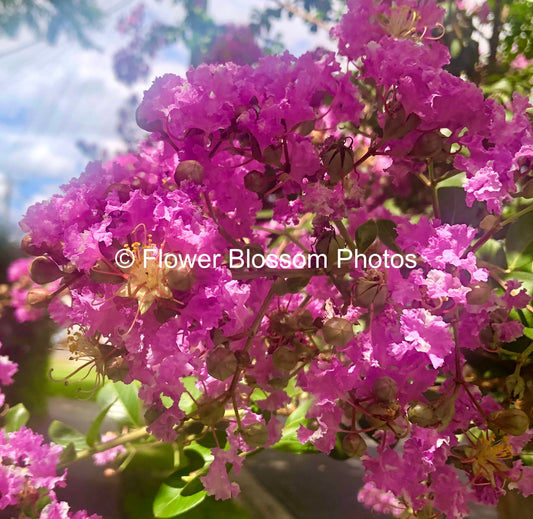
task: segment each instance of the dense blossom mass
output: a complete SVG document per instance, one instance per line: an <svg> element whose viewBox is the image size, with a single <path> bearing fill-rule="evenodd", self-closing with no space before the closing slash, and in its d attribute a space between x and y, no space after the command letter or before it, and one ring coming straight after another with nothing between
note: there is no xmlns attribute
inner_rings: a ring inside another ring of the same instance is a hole
<svg viewBox="0 0 533 519"><path fill-rule="evenodd" d="M501 211L521 193L532 172L533 140L527 100L516 95L506 108L469 82L448 73L449 51L439 41L443 11L432 2L351 0L348 12L332 32L339 42L339 55L319 50L296 58L288 54L260 58L257 65L201 65L183 78L170 74L156 79L137 110L137 121L151 136L133 152L104 163L91 163L80 177L63 186L63 193L30 208L22 221L24 250L35 256L29 272L42 287L29 291L33 307L47 307L54 320L70 330L68 344L72 352L92 360L100 377L139 383L150 432L162 441L182 441L196 422L203 436L217 432L211 468L201 479L208 493L222 500L236 495L239 487L228 479L227 464L240 468L244 454L285 440L284 417L295 405L295 396L303 391L313 400L295 436L326 454L339 449L349 456L361 456L367 475L358 499L370 507L404 517L466 517L469 501L493 504L512 487L531 495L531 467L524 466L519 454L532 436L518 377L506 400L479 388L465 364L479 350L497 351L523 336L524 325L515 315L529 309L530 297L517 280L504 281L478 253L486 241L508 225ZM322 255L327 263L309 268L228 268L229 249L258 253ZM444 180L463 177L462 202L481 211L479 220L467 223L448 218L437 188ZM415 267L334 261L343 248L368 261L374 256L415 255ZM219 262L206 269L197 261L170 265L161 259L172 255L191 258L219 256ZM33 475L36 487L49 486L48 475ZM367 441L378 445L375 454L365 453ZM15 466L10 485L20 485Z"/></svg>

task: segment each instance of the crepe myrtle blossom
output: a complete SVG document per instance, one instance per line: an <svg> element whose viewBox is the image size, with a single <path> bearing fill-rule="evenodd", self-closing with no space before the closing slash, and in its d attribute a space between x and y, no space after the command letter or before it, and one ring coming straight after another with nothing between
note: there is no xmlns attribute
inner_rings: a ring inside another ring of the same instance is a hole
<svg viewBox="0 0 533 519"><path fill-rule="evenodd" d="M29 268L33 281L56 284L30 290L32 303L46 307L54 320L70 330L67 341L69 351L96 372L97 386L105 377L128 384L137 380L149 432L163 442L187 442L208 436L215 440L211 467L199 477L208 494L220 500L236 496L239 487L230 481L229 464L239 470L245 456L287 438L324 452L362 457L367 474L360 498L367 506L405 516L467 516L469 501L492 503L512 485L524 492L520 479L529 477L519 457L530 438L528 414L522 409L526 390L520 370L525 358L506 347L523 336L525 324L515 317L529 311L530 297L517 280L503 280L501 269L480 260L480 248L510 222L499 215L513 212L510 202L522 193L531 175L532 137L526 99L514 96L511 115L474 85L445 71L450 56L439 40L443 11L431 1L378 2L354 0L333 33L339 40L339 52L351 63L341 67L335 54L319 50L296 58L288 54L261 57L256 65L201 65L182 78L169 73L156 79L137 110L137 121L151 135L134 151L104 163L90 163L83 174L62 187L62 193L29 208L22 220L24 250L35 257ZM464 172L464 200L481 208L485 224L452 222L440 208L438 183ZM506 395L484 388L470 371L477 353L515 357L518 370L506 379ZM328 262L304 269L229 264L230 250L242 251L242 257L266 254L327 258ZM340 249L370 257L396 254L413 260L399 266L336 261ZM284 433L284 416L292 410L298 390L309 396L306 417ZM190 257L218 257L206 269L193 262L168 263L157 258ZM377 443L376 455L366 454L367 442Z"/></svg>

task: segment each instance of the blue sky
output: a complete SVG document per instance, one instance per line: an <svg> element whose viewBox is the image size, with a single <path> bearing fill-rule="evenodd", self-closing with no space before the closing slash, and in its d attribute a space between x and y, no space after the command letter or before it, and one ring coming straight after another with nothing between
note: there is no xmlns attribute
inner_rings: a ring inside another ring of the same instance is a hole
<svg viewBox="0 0 533 519"><path fill-rule="evenodd" d="M102 48L101 52L83 49L75 42L64 37L52 46L43 41L36 41L32 33L23 31L13 40L0 38L0 171L0 216L14 238L20 236L17 223L28 206L57 192L60 185L82 172L88 160L74 144L80 139L98 144L114 152L121 151L122 144L116 132L118 109L131 94L136 93L140 97L156 76L169 72L182 75L187 69L186 50L177 46L168 48L152 62L151 76L147 81L130 88L118 82L113 75L112 64L113 52L126 45L127 40L115 30L118 19L127 14L138 4L137 0L115 0L108 2L101 0L102 7L108 14L101 30L92 32L93 39ZM281 33L288 50L297 55L328 41L326 34L310 35L302 21L284 18L273 30ZM273 4L267 0L210 0L217 7L213 15L220 22L245 23L252 8ZM147 0L144 5L164 19L177 17L177 8L162 2Z"/></svg>

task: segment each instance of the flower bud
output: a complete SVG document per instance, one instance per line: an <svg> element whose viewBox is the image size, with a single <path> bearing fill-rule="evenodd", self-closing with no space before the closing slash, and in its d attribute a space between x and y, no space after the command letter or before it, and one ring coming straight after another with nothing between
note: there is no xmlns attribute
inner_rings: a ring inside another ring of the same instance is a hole
<svg viewBox="0 0 533 519"><path fill-rule="evenodd" d="M367 447L366 443L359 433L349 433L342 439L342 446L343 450L347 456L352 457L361 457L366 451Z"/></svg>
<svg viewBox="0 0 533 519"><path fill-rule="evenodd" d="M27 304L34 309L46 308L50 302L52 298L51 293L47 290L43 288L34 288L28 292L27 297Z"/></svg>
<svg viewBox="0 0 533 519"><path fill-rule="evenodd" d="M29 255L34 256L39 256L45 253L45 247L41 246L37 246L33 243L31 235L27 234L29 235L24 236L21 242L20 246L22 251Z"/></svg>
<svg viewBox="0 0 533 519"><path fill-rule="evenodd" d="M44 284L54 281L60 278L63 274L55 262L46 256L39 256L32 261L29 267L29 273L31 278L35 283Z"/></svg>
<svg viewBox="0 0 533 519"><path fill-rule="evenodd" d="M344 347L354 336L352 323L343 318L334 317L327 320L322 328L323 335L326 342L331 345L337 347Z"/></svg>
<svg viewBox="0 0 533 519"><path fill-rule="evenodd" d="M390 403L396 400L398 389L396 382L392 378L387 376L383 376L375 380L372 387L372 392L378 401L385 403Z"/></svg>
<svg viewBox="0 0 533 519"><path fill-rule="evenodd" d="M167 282L168 287L174 290L182 291L184 292L190 290L194 284L196 280L196 276L193 270L187 266L170 269L166 276Z"/></svg>
<svg viewBox="0 0 533 519"><path fill-rule="evenodd" d="M293 369L296 365L299 359L298 353L286 346L281 346L273 352L272 359L273 363L276 368L282 371L289 371Z"/></svg>
<svg viewBox="0 0 533 519"><path fill-rule="evenodd" d="M174 177L177 184L183 180L189 180L197 184L201 184L205 175L205 169L198 161L194 160L185 160L178 165L175 172Z"/></svg>
<svg viewBox="0 0 533 519"><path fill-rule="evenodd" d="M330 146L322 155L322 158L332 183L336 184L350 172L354 169L354 154L353 150L345 146L343 141L339 141Z"/></svg>
<svg viewBox="0 0 533 519"><path fill-rule="evenodd" d="M217 349L210 351L207 356L206 361L207 370L210 375L218 380L223 381L235 374L238 366L237 358L233 352L224 348L217 348Z"/></svg>
<svg viewBox="0 0 533 519"><path fill-rule="evenodd" d="M428 428L434 426L438 421L433 409L430 405L421 402L417 402L409 407L407 412L408 418L410 422L421 427Z"/></svg>
<svg viewBox="0 0 533 519"><path fill-rule="evenodd" d="M213 401L202 404L198 407L198 415L201 422L205 425L209 426L213 426L223 418L225 414L225 409L224 405L216 401Z"/></svg>
<svg viewBox="0 0 533 519"><path fill-rule="evenodd" d="M247 445L253 448L257 448L262 447L267 443L268 439L268 431L265 425L261 421L242 428L240 432L243 439Z"/></svg>
<svg viewBox="0 0 533 519"><path fill-rule="evenodd" d="M455 404L456 398L454 397L452 398L447 398L443 400L439 399L435 405L433 406L435 415L438 420L439 424L437 430L442 431L449 425L455 414Z"/></svg>
<svg viewBox="0 0 533 519"><path fill-rule="evenodd" d="M490 413L488 419L489 427L500 429L505 433L514 436L520 436L526 432L529 426L529 419L527 415L524 411L517 409L505 409Z"/></svg>
<svg viewBox="0 0 533 519"><path fill-rule="evenodd" d="M343 238L335 234L335 231L324 231L320 237L319 237L315 246L315 250L317 254L322 254L326 255L328 268L336 264L337 266L338 250L345 247L345 242Z"/></svg>
<svg viewBox="0 0 533 519"><path fill-rule="evenodd" d="M366 272L364 276L356 280L353 301L354 299L354 305L364 308L369 308L374 307L374 309L384 306L388 293L386 281L382 272L374 269L371 269Z"/></svg>

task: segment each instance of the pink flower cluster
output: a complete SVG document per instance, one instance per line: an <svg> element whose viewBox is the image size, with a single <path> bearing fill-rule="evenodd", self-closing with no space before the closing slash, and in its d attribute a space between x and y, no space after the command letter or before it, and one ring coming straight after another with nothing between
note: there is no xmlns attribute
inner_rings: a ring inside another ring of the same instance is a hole
<svg viewBox="0 0 533 519"><path fill-rule="evenodd" d="M290 407L295 386L313 397L312 404L296 436L328 454L340 440L345 454L362 456L366 448L365 436L378 443L378 456L363 455L367 482L359 498L369 506L419 515L435 510L453 518L466 516L468 500L494 504L511 482L528 481L530 467L523 467L518 454L531 437L527 415L515 406L505 410L491 394L483 394L463 370L470 351L498 347L521 336L523 325L511 316L531 301L518 282L507 282L499 293L489 285L489 271L476 258L484 230L442 221L430 188L443 178L464 171L466 202L486 202L486 212L499 213L531 174L533 139L524 99L514 97L515 116L507 122L503 107L485 98L477 87L444 71L450 55L435 38L443 12L431 2L351 0L348 12L334 31L349 65L341 67L334 53L318 51L296 58L288 54L263 57L256 66L204 65L189 71L185 79L169 74L155 80L137 111L138 123L152 135L137 151L104 164L92 163L59 194L30 208L22 221L26 249L35 255L34 276L52 271L59 288L40 297L57 323L82 330L71 335L70 350L92 357L99 372L115 380L140 381L150 431L161 440L175 441L193 421L202 425L202 435L225 431L228 448L216 447L210 472L201 479L208 493L224 499L236 495L238 487L228 481L227 464L240 468L243 453L276 444L283 436L283 409ZM228 250L335 256L340 248L357 248L364 254L411 253L418 259L416 268L364 268L357 265L307 269L229 269ZM156 260L168 254L220 256L224 260L212 269L185 263L172 268ZM401 216L389 209L425 189L428 195ZM195 392L184 384L188 376L194 378ZM121 252L134 261L123 265Z"/></svg>
<svg viewBox="0 0 533 519"><path fill-rule="evenodd" d="M66 485L66 469L62 475L57 475L56 468L62 448L57 445L43 443L43 437L23 426L12 432L0 431L0 510L6 510L12 515L16 509L25 517L34 516L50 519L100 519L97 515L89 515L84 511L70 513L68 502L58 501L54 489ZM17 371L17 365L8 360L6 356L0 356L0 385L7 385L13 382L12 376ZM0 391L0 405L4 406L4 396Z"/></svg>

